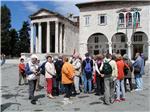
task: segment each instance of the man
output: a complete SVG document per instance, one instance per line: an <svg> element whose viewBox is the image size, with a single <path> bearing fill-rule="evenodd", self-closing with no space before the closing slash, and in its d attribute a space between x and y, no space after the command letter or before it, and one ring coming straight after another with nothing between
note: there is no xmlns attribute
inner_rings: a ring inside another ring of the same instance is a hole
<svg viewBox="0 0 150 112"><path fill-rule="evenodd" d="M86 53L85 55L86 59L84 60L83 61L82 66L84 77L83 75L84 79L84 93L87 93L87 83L88 85L88 93L91 93L92 91L92 80L93 66L93 62L90 58L90 57L89 53Z"/></svg>
<svg viewBox="0 0 150 112"><path fill-rule="evenodd" d="M57 90L57 95L61 94L59 93L64 93L64 89L62 83L61 85L61 80L62 76L61 72L63 64L62 56L59 56L55 61L54 66L55 64L56 74L56 82L57 88L56 92Z"/></svg>
<svg viewBox="0 0 150 112"><path fill-rule="evenodd" d="M143 85L142 76L144 73L144 60L140 55L140 53L136 53L135 57L136 59L134 63L133 64L134 69L134 73L136 85L137 89L136 87L135 91L141 91L143 89Z"/></svg>
<svg viewBox="0 0 150 112"><path fill-rule="evenodd" d="M73 58L73 63L72 64L75 70L74 83L76 93L79 94L80 92L79 85L79 81L81 73L81 62L79 58L79 55L77 53L73 55L74 59Z"/></svg>
<svg viewBox="0 0 150 112"><path fill-rule="evenodd" d="M37 80L37 75L39 74L38 71L39 73L38 69L39 71L38 67L37 62L38 57L34 54L32 54L30 58L31 59L26 65L25 69L25 73L26 73L29 85L29 101L30 99L32 104L36 104L36 100L34 96L35 89Z"/></svg>
<svg viewBox="0 0 150 112"><path fill-rule="evenodd" d="M67 57L63 57L63 61L64 63L62 69L62 73L61 71L62 75L62 84L64 85L65 89L65 94L64 98L65 96L63 103L64 101L64 104L72 103L73 102L69 101L69 99L72 94L71 88L73 83L74 73L75 73L74 70L73 65L68 62L68 58Z"/></svg>
<svg viewBox="0 0 150 112"><path fill-rule="evenodd" d="M113 80L115 80L117 76L117 71L118 73L117 69L117 65L114 59L113 60L110 58L114 58L110 55L112 54L107 53L100 68L102 78L103 76L104 78L104 104L109 105L113 102L112 99L114 95L114 88L113 84L114 86Z"/></svg>

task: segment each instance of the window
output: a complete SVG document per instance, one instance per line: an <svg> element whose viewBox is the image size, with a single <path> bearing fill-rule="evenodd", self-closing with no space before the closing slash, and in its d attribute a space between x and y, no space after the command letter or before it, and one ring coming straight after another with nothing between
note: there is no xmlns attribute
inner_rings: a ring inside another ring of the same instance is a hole
<svg viewBox="0 0 150 112"><path fill-rule="evenodd" d="M127 27L131 27L132 25L132 14L131 13L127 13L126 16L126 25Z"/></svg>
<svg viewBox="0 0 150 112"><path fill-rule="evenodd" d="M121 13L119 15L119 24L124 24L124 15L125 14Z"/></svg>
<svg viewBox="0 0 150 112"><path fill-rule="evenodd" d="M142 36L143 35L135 35L134 38L134 42L142 42L143 41Z"/></svg>
<svg viewBox="0 0 150 112"><path fill-rule="evenodd" d="M99 14L101 15L98 15L98 24L101 25L106 25L106 15L102 14L104 15Z"/></svg>
<svg viewBox="0 0 150 112"><path fill-rule="evenodd" d="M121 36L121 42L125 42L126 40L125 41L125 36Z"/></svg>
<svg viewBox="0 0 150 112"><path fill-rule="evenodd" d="M99 41L99 39L96 35L95 39L95 43L98 43Z"/></svg>
<svg viewBox="0 0 150 112"><path fill-rule="evenodd" d="M137 29L140 25L140 13L139 12L135 12L133 15L133 25L134 29L136 27Z"/></svg>
<svg viewBox="0 0 150 112"><path fill-rule="evenodd" d="M87 15L83 17L85 17L85 26L88 26L90 23L90 17L91 16Z"/></svg>

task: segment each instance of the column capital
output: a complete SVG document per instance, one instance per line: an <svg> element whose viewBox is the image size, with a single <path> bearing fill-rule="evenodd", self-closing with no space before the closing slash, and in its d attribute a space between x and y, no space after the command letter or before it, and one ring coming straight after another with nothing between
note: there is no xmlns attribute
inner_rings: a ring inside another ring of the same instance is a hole
<svg viewBox="0 0 150 112"><path fill-rule="evenodd" d="M132 42L131 44L131 42L127 42L128 47L131 47Z"/></svg>
<svg viewBox="0 0 150 112"><path fill-rule="evenodd" d="M108 42L108 43L111 47L112 43L112 42Z"/></svg>

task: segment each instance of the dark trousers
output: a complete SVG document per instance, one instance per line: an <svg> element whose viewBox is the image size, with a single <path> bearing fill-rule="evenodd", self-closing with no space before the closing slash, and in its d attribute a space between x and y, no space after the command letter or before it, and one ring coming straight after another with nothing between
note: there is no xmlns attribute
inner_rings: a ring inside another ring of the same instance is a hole
<svg viewBox="0 0 150 112"><path fill-rule="evenodd" d="M130 87L130 90L131 92L133 88L132 83L132 78L125 78L124 81L125 91L127 91L127 87L125 86L127 86L126 81L127 83L127 79L128 79Z"/></svg>
<svg viewBox="0 0 150 112"><path fill-rule="evenodd" d="M97 85L96 92L98 94L104 94L104 78L99 76L96 76L96 87Z"/></svg>
<svg viewBox="0 0 150 112"><path fill-rule="evenodd" d="M29 96L33 101L34 99L34 94L36 86L36 81L38 80L30 80L28 81L29 85Z"/></svg>
<svg viewBox="0 0 150 112"><path fill-rule="evenodd" d="M70 98L70 97L72 93L71 92L72 84L64 84L65 90L66 95L65 96L66 98Z"/></svg>

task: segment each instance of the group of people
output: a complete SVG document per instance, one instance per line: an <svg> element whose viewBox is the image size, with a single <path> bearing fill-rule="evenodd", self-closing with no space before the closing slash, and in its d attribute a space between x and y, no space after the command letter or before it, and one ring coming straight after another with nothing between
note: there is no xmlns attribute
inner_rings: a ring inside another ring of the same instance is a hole
<svg viewBox="0 0 150 112"><path fill-rule="evenodd" d="M47 97L51 99L52 99L56 98L53 96L57 96L63 94L64 98L63 103L65 104L72 103L70 99L70 97L77 95L78 95L82 92L86 94L90 94L95 93L95 95L104 95L104 104L109 105L115 102L119 102L127 100L125 99L125 94L128 90L127 87L127 79L128 81L130 86L130 90L128 91L132 91L135 89L134 91L140 91L143 89L142 75L144 74L144 61L143 57L140 53L136 53L135 59L134 63L129 59L127 54L121 56L121 54L112 54L112 55L108 53L104 54L99 54L95 56L90 56L89 52L85 54L85 59L83 59L79 56L80 55L76 53L70 57L62 56L57 57L53 57L49 55L46 56L46 61L41 64L38 58L35 54L31 54L30 61L25 64L24 62L24 58L20 58L19 69L19 85L21 85L21 79L23 78L24 79L24 83L29 85L29 101L30 99L32 104L36 104L36 100L34 94L34 92L39 90L40 75L43 74L45 78L45 88L47 93ZM137 88L133 88L132 80L132 76L134 73L134 75L136 87Z"/></svg>

